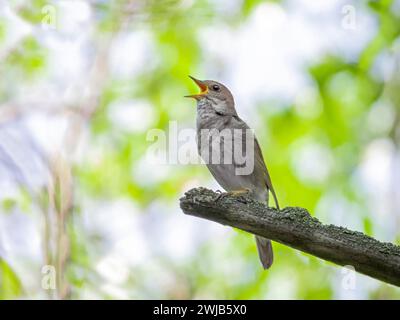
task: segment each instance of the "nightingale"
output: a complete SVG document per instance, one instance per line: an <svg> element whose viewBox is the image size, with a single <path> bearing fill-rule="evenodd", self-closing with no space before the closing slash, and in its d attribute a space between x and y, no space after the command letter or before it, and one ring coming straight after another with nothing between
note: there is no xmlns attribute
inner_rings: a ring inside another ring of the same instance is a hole
<svg viewBox="0 0 400 320"><path fill-rule="evenodd" d="M202 91L197 94L185 96L197 100L196 138L198 152L206 164L212 175L225 191L236 196L246 194L258 201L268 204L269 190L273 195L276 206L279 210L278 201L258 142L254 135L249 135L250 127L238 116L235 106L233 95L227 87L217 81L209 80L199 80L193 77L189 76ZM269 269L273 262L273 252L271 240L256 235L256 244L260 260L264 269ZM239 151L245 162L254 164L251 169L239 173L238 169L243 168L243 161L230 160L229 158L237 154ZM223 160L219 157L218 161L210 161L210 155L218 154L223 156ZM224 134L217 135L216 131ZM242 150L246 150L244 156Z"/></svg>

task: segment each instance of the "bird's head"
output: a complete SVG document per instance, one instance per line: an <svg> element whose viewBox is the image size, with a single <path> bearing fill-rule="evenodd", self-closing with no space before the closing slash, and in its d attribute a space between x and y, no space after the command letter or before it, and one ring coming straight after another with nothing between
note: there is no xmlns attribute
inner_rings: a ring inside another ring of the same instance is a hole
<svg viewBox="0 0 400 320"><path fill-rule="evenodd" d="M195 100L200 101L203 99L207 99L214 108L219 112L226 114L236 114L234 103L234 99L232 94L228 88L222 84L216 81L210 80L199 80L191 76L189 76L198 86L201 90L200 93L186 96L185 97L197 99Z"/></svg>

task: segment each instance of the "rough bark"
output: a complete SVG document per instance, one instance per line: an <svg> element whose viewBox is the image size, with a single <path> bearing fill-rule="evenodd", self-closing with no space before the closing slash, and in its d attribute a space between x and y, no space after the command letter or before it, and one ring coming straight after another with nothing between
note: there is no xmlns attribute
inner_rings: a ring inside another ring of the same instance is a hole
<svg viewBox="0 0 400 320"><path fill-rule="evenodd" d="M324 225L317 219L311 216L306 209L297 207L288 207L281 210L270 208L248 197L225 194L221 197L219 194L204 188L198 188L188 191L180 200L180 206L184 213L203 218L240 229L256 235L262 236L342 266L347 265L353 266L355 270L369 276L400 287L400 247L390 243L381 242L362 233L333 225Z"/></svg>

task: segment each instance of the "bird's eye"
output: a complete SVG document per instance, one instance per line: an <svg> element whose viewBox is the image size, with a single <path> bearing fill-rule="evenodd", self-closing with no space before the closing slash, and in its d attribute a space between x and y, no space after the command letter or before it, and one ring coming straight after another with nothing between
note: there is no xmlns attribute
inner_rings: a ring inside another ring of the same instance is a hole
<svg viewBox="0 0 400 320"><path fill-rule="evenodd" d="M212 90L217 91L221 90L220 89L220 86L216 84L212 85Z"/></svg>

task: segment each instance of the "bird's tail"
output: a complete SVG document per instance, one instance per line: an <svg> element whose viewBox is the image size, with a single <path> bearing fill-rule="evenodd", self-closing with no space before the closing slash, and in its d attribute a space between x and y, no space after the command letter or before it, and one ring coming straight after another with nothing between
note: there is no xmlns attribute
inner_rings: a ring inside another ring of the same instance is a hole
<svg viewBox="0 0 400 320"><path fill-rule="evenodd" d="M271 266L273 262L273 252L272 245L270 240L262 237L256 236L256 240L257 248L260 260L264 269L269 269Z"/></svg>

